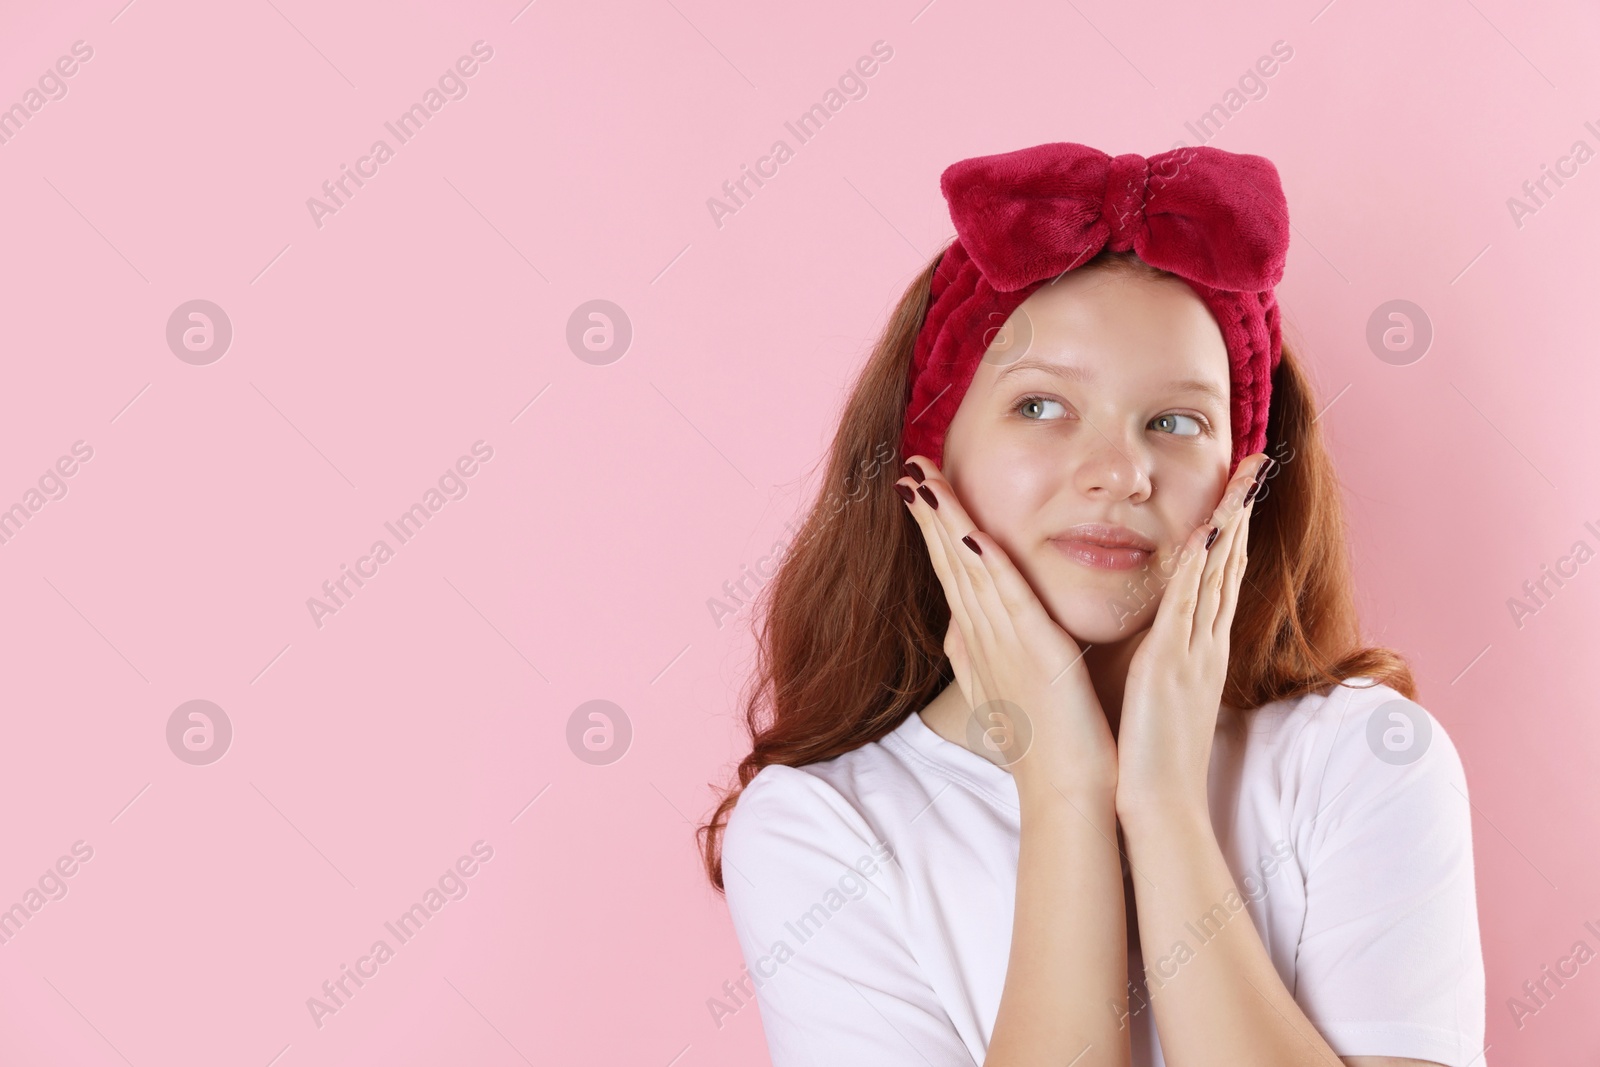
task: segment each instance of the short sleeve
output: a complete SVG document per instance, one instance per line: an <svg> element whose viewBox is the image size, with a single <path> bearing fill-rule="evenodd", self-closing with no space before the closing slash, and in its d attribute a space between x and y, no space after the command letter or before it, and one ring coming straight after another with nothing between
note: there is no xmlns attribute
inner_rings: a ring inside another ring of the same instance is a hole
<svg viewBox="0 0 1600 1067"><path fill-rule="evenodd" d="M1311 771L1313 784L1296 819L1306 894L1305 922L1297 949L1295 998L1336 1054L1408 1057L1456 1067L1484 1067L1485 983L1475 892L1471 810L1462 760L1442 725L1425 709L1384 685L1367 690L1337 690L1318 713L1325 717Z"/></svg>
<svg viewBox="0 0 1600 1067"><path fill-rule="evenodd" d="M762 769L743 792L727 824L723 844L723 869L726 898L749 977L744 988L755 988L773 1067L836 1067L869 1063L877 1067L971 1067L975 1061L921 971L905 939L900 916L908 886L890 842L878 839L858 812L824 781L799 769L775 765ZM725 997L730 1012L739 1007Z"/></svg>

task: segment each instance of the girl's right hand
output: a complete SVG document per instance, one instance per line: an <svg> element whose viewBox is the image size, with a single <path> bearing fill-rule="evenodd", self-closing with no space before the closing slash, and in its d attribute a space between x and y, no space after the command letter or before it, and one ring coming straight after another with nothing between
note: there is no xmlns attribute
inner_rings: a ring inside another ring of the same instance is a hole
<svg viewBox="0 0 1600 1067"><path fill-rule="evenodd" d="M1012 770L1021 794L1059 790L1066 796L1116 789L1116 745L1076 642L1049 615L1029 584L994 539L977 530L946 479L928 457L915 455L907 460L925 475L920 485L909 475L898 480L895 487L919 525L952 614L945 644L960 688L977 723L968 734L988 746L993 759Z"/></svg>

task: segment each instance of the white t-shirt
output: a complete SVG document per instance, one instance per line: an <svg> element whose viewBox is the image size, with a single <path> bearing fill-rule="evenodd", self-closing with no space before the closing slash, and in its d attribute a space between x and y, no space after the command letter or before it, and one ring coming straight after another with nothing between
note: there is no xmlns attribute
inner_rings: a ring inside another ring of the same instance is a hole
<svg viewBox="0 0 1600 1067"><path fill-rule="evenodd" d="M828 761L799 768L770 765L754 776L728 819L723 854L726 899L754 988L774 1067L950 1067L984 1062L1010 957L1020 829L1017 789L1009 771L938 735L914 713L884 738ZM1391 688L1362 677L1326 691L1248 711L1241 735L1218 728L1208 778L1212 824L1247 911L1287 989L1337 1054L1409 1057L1456 1067L1484 1067L1485 981L1477 919L1469 801L1459 754L1438 720ZM1130 949L1129 1035L1135 1067L1163 1067L1139 949ZM736 989L721 1003L729 1014L750 1002ZM1156 960L1151 973L1171 979L1179 964Z"/></svg>

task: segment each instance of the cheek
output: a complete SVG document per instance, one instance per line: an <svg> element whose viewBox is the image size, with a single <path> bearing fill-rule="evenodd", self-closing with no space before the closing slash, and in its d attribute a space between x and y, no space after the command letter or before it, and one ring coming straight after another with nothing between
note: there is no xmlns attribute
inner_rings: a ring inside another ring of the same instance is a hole
<svg viewBox="0 0 1600 1067"><path fill-rule="evenodd" d="M1214 471L1190 474L1186 477L1170 479L1163 487L1160 509L1162 522L1169 542L1174 545L1180 544L1196 526L1208 522L1221 504L1228 481L1227 465L1224 463Z"/></svg>
<svg viewBox="0 0 1600 1067"><path fill-rule="evenodd" d="M1052 492L1049 473L1042 465L1023 458L992 454L963 461L959 470L950 473L951 483L974 524L997 539L1011 553L1017 540L1024 538L1037 524L1037 517Z"/></svg>

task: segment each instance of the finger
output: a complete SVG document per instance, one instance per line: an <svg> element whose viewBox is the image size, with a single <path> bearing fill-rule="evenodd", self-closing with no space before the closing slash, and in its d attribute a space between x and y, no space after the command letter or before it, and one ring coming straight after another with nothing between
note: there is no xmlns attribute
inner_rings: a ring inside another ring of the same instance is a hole
<svg viewBox="0 0 1600 1067"><path fill-rule="evenodd" d="M975 549L962 540L975 534L975 525L949 483L935 464L924 455L908 457L924 472L924 480L915 492L936 525L953 571L955 581L966 597L979 632L991 640L997 632L1004 634L1012 631L1011 621L996 591L988 560L982 554L982 544L974 538Z"/></svg>
<svg viewBox="0 0 1600 1067"><path fill-rule="evenodd" d="M1194 634L1208 636L1213 633L1223 604L1227 568L1239 527L1248 517L1247 499L1253 495L1252 488L1264 475L1268 459L1263 452L1251 456L1241 463L1212 516L1211 522L1220 532L1210 546L1200 580L1194 619Z"/></svg>
<svg viewBox="0 0 1600 1067"><path fill-rule="evenodd" d="M988 629L987 619L981 619L981 607L965 575L966 565L959 553L971 553L950 536L939 516L939 509L930 505L911 478L902 478L895 483L906 490L900 494L903 500L909 495L907 505L922 532L933 567L944 591L953 622L959 627L970 657L972 649L978 647L980 628L986 633ZM953 493L946 492L946 501L953 501Z"/></svg>
<svg viewBox="0 0 1600 1067"><path fill-rule="evenodd" d="M1230 634L1243 582L1247 577L1248 546L1250 523L1256 506L1267 487L1266 480L1276 473L1278 463L1264 455L1253 477L1251 486L1244 495L1242 513L1236 525L1228 553L1228 565L1224 577L1222 594L1223 600L1214 628L1214 635L1225 638Z"/></svg>
<svg viewBox="0 0 1600 1067"><path fill-rule="evenodd" d="M931 516L931 522L942 542L954 581L961 593L971 625L971 634L980 649L992 649L995 631L999 620L991 602L994 598L985 591L989 583L976 553L960 540L971 526L968 520L953 517L960 506L948 484L933 488L926 483L917 492ZM926 502L929 497L938 502L938 507Z"/></svg>
<svg viewBox="0 0 1600 1067"><path fill-rule="evenodd" d="M1237 524L1235 533L1228 552L1228 558L1223 580L1222 602L1212 629L1213 640L1226 648L1247 567L1249 524L1258 495L1246 502L1245 513Z"/></svg>
<svg viewBox="0 0 1600 1067"><path fill-rule="evenodd" d="M1214 527L1207 522L1195 528L1179 547L1177 564L1165 590L1150 632L1150 637L1175 648L1187 648L1192 634L1200 578L1207 556L1205 542Z"/></svg>
<svg viewBox="0 0 1600 1067"><path fill-rule="evenodd" d="M976 528L942 471L926 456L909 457L924 474L923 486L941 505L933 513L944 518L952 552L966 564L965 579L983 622L975 622L975 628L993 642L998 638L1022 642L1040 655L1048 648L1049 666L1058 671L1057 680L1082 656L1077 643L1052 620L1031 585L996 539ZM1049 642L1025 640L1027 633L1043 634L1048 626Z"/></svg>
<svg viewBox="0 0 1600 1067"><path fill-rule="evenodd" d="M1082 650L1075 639L1055 623L1030 582L1019 570L1001 545L991 535L975 529L968 535L976 545L989 577L988 593L994 597L994 608L1009 625L1009 632L1020 637L1030 632L1043 632L1040 627L1049 627L1054 642L1048 646L1054 659L1058 652L1065 651L1065 658L1053 665L1060 670L1081 659Z"/></svg>

